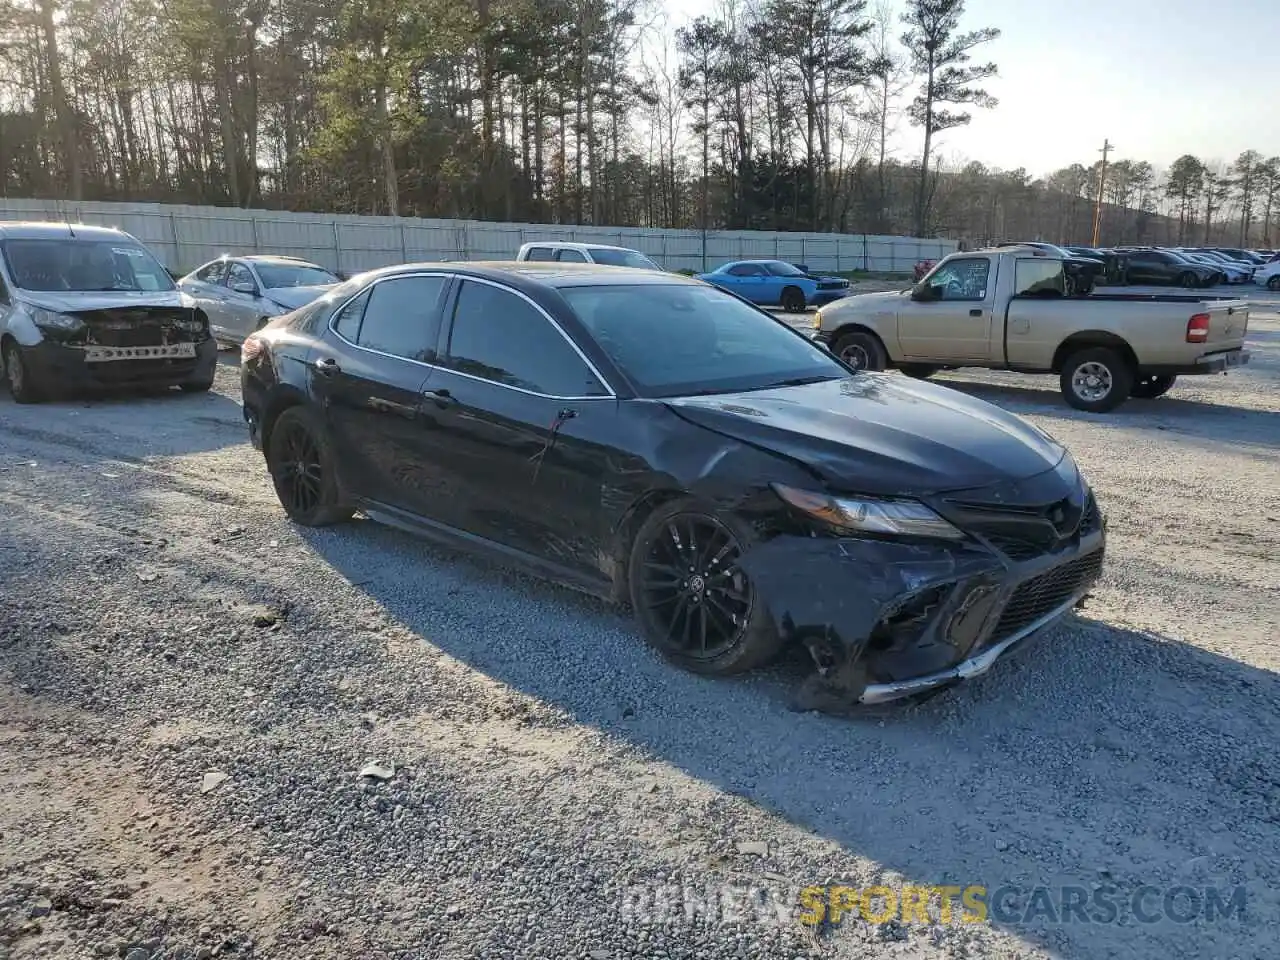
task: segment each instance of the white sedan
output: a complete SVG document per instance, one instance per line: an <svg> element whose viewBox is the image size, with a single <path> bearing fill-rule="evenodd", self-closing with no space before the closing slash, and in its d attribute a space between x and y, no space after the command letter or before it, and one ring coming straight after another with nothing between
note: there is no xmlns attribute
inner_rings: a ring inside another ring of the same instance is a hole
<svg viewBox="0 0 1280 960"><path fill-rule="evenodd" d="M238 343L276 316L293 311L316 299L341 281L336 275L314 263L290 257L254 255L234 258L224 257L206 264L179 280L180 289L195 299L208 318L211 331L218 340Z"/></svg>

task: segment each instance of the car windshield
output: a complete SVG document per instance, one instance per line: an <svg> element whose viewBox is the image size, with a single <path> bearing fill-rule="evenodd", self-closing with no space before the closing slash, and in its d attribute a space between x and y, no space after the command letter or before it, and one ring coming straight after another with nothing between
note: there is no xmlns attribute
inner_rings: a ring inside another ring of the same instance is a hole
<svg viewBox="0 0 1280 960"><path fill-rule="evenodd" d="M662 269L659 265L647 257L635 251L618 249L602 248L592 248L590 252L592 259L598 264L644 269L658 270Z"/></svg>
<svg viewBox="0 0 1280 960"><path fill-rule="evenodd" d="M98 241L68 238L49 239L11 238L0 242L1 248L15 287L32 291L88 292L93 291L170 291L176 286L167 269L142 246L126 239Z"/></svg>
<svg viewBox="0 0 1280 960"><path fill-rule="evenodd" d="M337 277L321 267L309 264L292 264L260 262L254 264L265 289L331 285L340 282Z"/></svg>
<svg viewBox="0 0 1280 960"><path fill-rule="evenodd" d="M735 392L849 377L851 373L825 351L765 313L718 289L689 285L640 285L566 287L560 291L592 336L643 397L666 397Z"/></svg>
<svg viewBox="0 0 1280 960"><path fill-rule="evenodd" d="M806 276L805 272L793 265L788 263L777 261L771 261L766 265L769 272L776 276L794 276L801 277Z"/></svg>

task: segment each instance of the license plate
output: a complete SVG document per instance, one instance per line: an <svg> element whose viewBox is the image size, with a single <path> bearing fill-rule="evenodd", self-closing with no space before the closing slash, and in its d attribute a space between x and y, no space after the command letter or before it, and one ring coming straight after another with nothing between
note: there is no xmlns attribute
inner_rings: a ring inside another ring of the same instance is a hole
<svg viewBox="0 0 1280 960"><path fill-rule="evenodd" d="M1249 353L1238 351L1226 355L1225 360L1225 365L1231 367L1246 364L1249 358Z"/></svg>
<svg viewBox="0 0 1280 960"><path fill-rule="evenodd" d="M128 360L153 359L192 358L196 355L195 345L190 342L170 345L131 347L111 347L91 346L85 348L85 360L94 363Z"/></svg>

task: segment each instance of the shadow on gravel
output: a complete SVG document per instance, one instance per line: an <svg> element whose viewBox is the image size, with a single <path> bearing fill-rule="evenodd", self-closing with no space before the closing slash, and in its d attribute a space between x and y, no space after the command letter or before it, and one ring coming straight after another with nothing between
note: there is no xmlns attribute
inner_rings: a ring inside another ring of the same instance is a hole
<svg viewBox="0 0 1280 960"><path fill-rule="evenodd" d="M1132 399L1107 414L1088 414L1068 408L1057 391L1050 388L1048 377L1044 389L1014 385L982 383L947 378L936 380L939 384L1006 408L1015 413L1025 413L1084 422L1106 428L1138 429L1177 432L1223 443L1246 443L1280 448L1280 411L1258 410L1196 400L1178 399L1176 392L1154 400Z"/></svg>
<svg viewBox="0 0 1280 960"><path fill-rule="evenodd" d="M67 396L32 405L16 405L5 388L0 388L0 433L46 445L67 448L98 459L137 462L152 456L175 456L212 451L248 443L248 435L238 400L217 390L189 395L177 389L112 389Z"/></svg>
<svg viewBox="0 0 1280 960"><path fill-rule="evenodd" d="M1154 957L1227 955L1265 933L1255 923L1276 908L1280 857L1280 768L1271 763L1280 734L1280 676L1166 637L1120 629L1082 616L1039 638L981 678L921 706L888 708L850 720L788 711L784 703L801 670L790 663L738 681L714 681L684 673L647 653L628 619L601 604L426 547L373 523L359 522L336 530L303 534L318 552L409 629L470 667L556 707L725 792L737 794L919 884L1019 885L1024 895L1003 903L997 923L1029 941L1082 956L1123 955L1142 936ZM1142 886L1230 887L1248 885L1247 918L1204 923L1048 923L1026 913L1032 887L1113 888L1122 911Z"/></svg>

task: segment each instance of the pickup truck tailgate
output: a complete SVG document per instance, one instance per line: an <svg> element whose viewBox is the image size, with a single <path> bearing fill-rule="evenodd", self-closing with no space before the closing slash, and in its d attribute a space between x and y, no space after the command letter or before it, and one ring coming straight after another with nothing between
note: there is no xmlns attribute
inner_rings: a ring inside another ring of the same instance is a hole
<svg viewBox="0 0 1280 960"><path fill-rule="evenodd" d="M1207 314L1209 318L1207 335L1205 339L1195 341L1203 344L1206 352L1216 352L1225 350L1240 349L1243 345L1247 331L1249 315L1248 301L1243 300L1205 301L1197 312L1197 317Z"/></svg>

